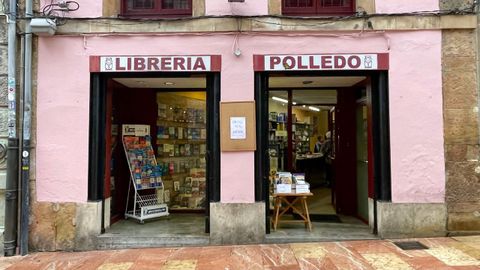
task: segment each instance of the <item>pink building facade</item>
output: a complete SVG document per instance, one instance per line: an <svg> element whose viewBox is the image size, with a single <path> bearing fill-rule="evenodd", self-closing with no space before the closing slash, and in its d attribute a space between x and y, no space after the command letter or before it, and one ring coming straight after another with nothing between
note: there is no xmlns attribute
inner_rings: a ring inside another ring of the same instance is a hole
<svg viewBox="0 0 480 270"><path fill-rule="evenodd" d="M145 21L115 18L122 8L117 2L88 0L81 2L79 10L66 13L70 18L65 25L59 26L54 36L38 37L36 72L34 183L32 209L31 244L39 249L90 249L99 247L94 239L110 226L110 217L101 210L109 206L108 198L93 198L91 166L93 80L96 75L93 58L114 56L220 56L221 66L219 72L219 102L258 102L256 90L260 74L266 74L256 69L255 56L282 55L340 55L384 54L388 60L388 69L381 71L385 79L387 118L381 126L388 137L387 151L380 153L385 158L382 171L374 178L387 192L377 190L369 199L369 219L366 223L381 237L446 235L450 231L466 231L455 224L455 218L468 219L468 211L460 214L451 211L449 201L467 204L456 197L463 192L446 183L459 177L450 162L451 150L470 143L462 139L468 132L458 131L447 111L452 96L448 91L450 77L445 71L457 72L448 60L455 53L466 53L450 49L463 46L459 43L471 38L476 21L473 15L412 16L416 12L445 9L438 0L418 1L395 1L389 0L357 1L354 9L378 16L343 19L336 17L295 18L283 16L281 0L246 0L242 3L231 3L226 0L193 1L192 15L179 21L154 19ZM256 153L262 145L257 143L257 151L218 151L218 186L209 203L209 243L240 243L265 242L270 230L265 198L258 189L262 186L256 167L258 163ZM54 215L62 229L55 233L47 232L51 225L42 215ZM338 75L348 77L352 70L343 70ZM454 109L470 112L478 106ZM306 69L305 76L318 71ZM256 142L261 133L257 124ZM462 37L450 39L449 34ZM453 132L457 139L447 137ZM468 229L480 229L473 224ZM58 207L59 211L45 209ZM231 238L232 231L239 235Z"/></svg>

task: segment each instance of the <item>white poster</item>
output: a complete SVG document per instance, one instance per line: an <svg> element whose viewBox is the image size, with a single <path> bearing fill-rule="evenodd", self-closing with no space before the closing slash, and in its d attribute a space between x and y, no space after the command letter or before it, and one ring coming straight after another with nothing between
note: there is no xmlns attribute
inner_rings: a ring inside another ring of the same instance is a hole
<svg viewBox="0 0 480 270"><path fill-rule="evenodd" d="M230 117L230 139L234 139L238 140L242 139L246 139L246 117Z"/></svg>

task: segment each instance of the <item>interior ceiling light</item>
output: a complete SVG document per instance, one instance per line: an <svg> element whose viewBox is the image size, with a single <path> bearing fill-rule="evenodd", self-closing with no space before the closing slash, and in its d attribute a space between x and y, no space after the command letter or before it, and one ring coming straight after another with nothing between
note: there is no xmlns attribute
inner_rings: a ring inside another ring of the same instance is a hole
<svg viewBox="0 0 480 270"><path fill-rule="evenodd" d="M273 96L272 99L283 103L288 104L288 100L286 99L281 98ZM292 105L296 105L298 103L296 102L292 102Z"/></svg>
<svg viewBox="0 0 480 270"><path fill-rule="evenodd" d="M306 80L302 82L304 85L312 84L314 82L310 80Z"/></svg>
<svg viewBox="0 0 480 270"><path fill-rule="evenodd" d="M272 99L283 103L288 103L288 100L281 98L273 96Z"/></svg>
<svg viewBox="0 0 480 270"><path fill-rule="evenodd" d="M167 82L169 81L165 82L164 81L164 85L168 86L172 86L176 84L173 82Z"/></svg>
<svg viewBox="0 0 480 270"><path fill-rule="evenodd" d="M319 112L320 110L321 109L311 106L308 107L308 108L313 111Z"/></svg>
<svg viewBox="0 0 480 270"><path fill-rule="evenodd" d="M306 105L302 105L303 108L306 108Z"/></svg>

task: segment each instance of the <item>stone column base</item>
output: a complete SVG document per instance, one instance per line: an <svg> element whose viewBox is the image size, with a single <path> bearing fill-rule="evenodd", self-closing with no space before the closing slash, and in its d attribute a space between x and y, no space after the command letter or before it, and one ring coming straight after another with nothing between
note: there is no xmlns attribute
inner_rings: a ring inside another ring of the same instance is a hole
<svg viewBox="0 0 480 270"><path fill-rule="evenodd" d="M266 232L265 225L265 203L262 202L258 203L210 203L210 243L215 245L234 244L256 244L264 242Z"/></svg>
<svg viewBox="0 0 480 270"><path fill-rule="evenodd" d="M447 209L445 203L403 203L377 202L378 216L378 235L383 238L401 238L424 237L438 237L447 235L447 231L446 227L447 221Z"/></svg>

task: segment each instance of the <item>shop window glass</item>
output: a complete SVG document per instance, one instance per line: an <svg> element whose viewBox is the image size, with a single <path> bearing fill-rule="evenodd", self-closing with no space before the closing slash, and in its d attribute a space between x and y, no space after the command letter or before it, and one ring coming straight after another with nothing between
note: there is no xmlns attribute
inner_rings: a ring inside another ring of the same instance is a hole
<svg viewBox="0 0 480 270"><path fill-rule="evenodd" d="M141 17L151 17L155 16L160 17L171 17L192 16L192 0L123 0L122 15L126 16Z"/></svg>
<svg viewBox="0 0 480 270"><path fill-rule="evenodd" d="M348 15L353 14L355 10L354 0L283 0L282 3L283 3L282 12L285 15L310 15L308 16L317 15Z"/></svg>
<svg viewBox="0 0 480 270"><path fill-rule="evenodd" d="M162 7L165 9L188 9L189 7L189 5L188 0L163 0L162 3Z"/></svg>
<svg viewBox="0 0 480 270"><path fill-rule="evenodd" d="M133 1L129 1L130 7L130 9L153 9L154 7L154 1L152 0L135 0Z"/></svg>
<svg viewBox="0 0 480 270"><path fill-rule="evenodd" d="M285 2L285 6L288 7L292 8L301 7L314 7L314 1L312 0L286 0Z"/></svg>

